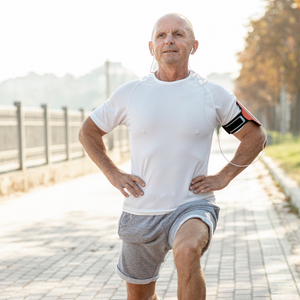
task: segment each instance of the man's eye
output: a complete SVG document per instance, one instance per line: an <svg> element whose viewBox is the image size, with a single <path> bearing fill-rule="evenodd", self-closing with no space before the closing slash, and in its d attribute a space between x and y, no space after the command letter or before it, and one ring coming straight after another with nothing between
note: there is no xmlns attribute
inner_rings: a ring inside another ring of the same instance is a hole
<svg viewBox="0 0 300 300"><path fill-rule="evenodd" d="M176 33L177 36L181 36L181 33Z"/></svg>

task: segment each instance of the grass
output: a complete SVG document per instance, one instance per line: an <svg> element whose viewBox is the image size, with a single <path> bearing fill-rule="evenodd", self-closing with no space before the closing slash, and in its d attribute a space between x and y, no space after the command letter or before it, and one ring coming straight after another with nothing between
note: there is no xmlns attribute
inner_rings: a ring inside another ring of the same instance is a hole
<svg viewBox="0 0 300 300"><path fill-rule="evenodd" d="M290 135L284 137L270 133L273 139L273 142L276 141L281 143L272 145L266 147L265 152L266 155L271 157L278 162L281 168L294 180L300 185L300 137L294 137Z"/></svg>
<svg viewBox="0 0 300 300"><path fill-rule="evenodd" d="M291 201L289 201L290 212L295 214L298 215L299 215L299 211L296 207L296 206L291 203Z"/></svg>

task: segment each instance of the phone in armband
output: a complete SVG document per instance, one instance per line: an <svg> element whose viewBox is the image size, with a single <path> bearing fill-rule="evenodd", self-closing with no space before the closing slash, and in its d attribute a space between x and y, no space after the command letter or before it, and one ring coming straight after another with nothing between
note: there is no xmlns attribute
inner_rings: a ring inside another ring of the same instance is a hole
<svg viewBox="0 0 300 300"><path fill-rule="evenodd" d="M256 123L257 125L262 126L261 122L250 113L237 99L236 101L237 105L241 108L241 111L235 118L225 125L222 126L227 133L232 134L236 133L239 129L243 127L248 121L252 121Z"/></svg>

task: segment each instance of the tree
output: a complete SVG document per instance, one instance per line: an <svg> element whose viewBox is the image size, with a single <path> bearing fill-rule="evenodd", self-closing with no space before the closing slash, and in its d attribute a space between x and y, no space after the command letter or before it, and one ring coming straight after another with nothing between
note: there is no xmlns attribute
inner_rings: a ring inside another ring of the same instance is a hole
<svg viewBox="0 0 300 300"><path fill-rule="evenodd" d="M251 108L264 114L269 114L269 127L276 129L276 119L272 118L274 107L279 101L280 88L284 86L288 93L292 95L293 101L293 111L291 125L291 130L295 133L300 133L300 31L300 0L267 0L266 12L259 20L250 20L248 33L245 39L245 47L243 51L237 54L238 60L242 66L239 77L236 80L236 94L242 101L246 102Z"/></svg>

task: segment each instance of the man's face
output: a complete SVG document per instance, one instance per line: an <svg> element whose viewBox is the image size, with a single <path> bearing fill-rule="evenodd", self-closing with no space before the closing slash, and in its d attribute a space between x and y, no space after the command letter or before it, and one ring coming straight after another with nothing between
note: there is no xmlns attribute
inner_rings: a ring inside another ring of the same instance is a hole
<svg viewBox="0 0 300 300"><path fill-rule="evenodd" d="M152 38L152 42L150 42L149 47L153 49L155 54L155 58L158 63L165 64L179 64L188 60L191 49L192 51L194 40L188 26L185 20L179 17L171 16L167 16L158 21L154 29Z"/></svg>

